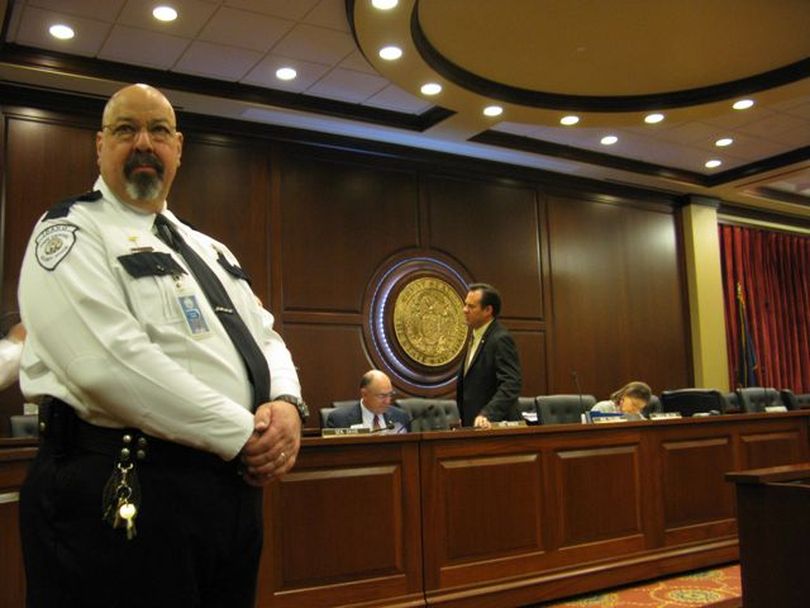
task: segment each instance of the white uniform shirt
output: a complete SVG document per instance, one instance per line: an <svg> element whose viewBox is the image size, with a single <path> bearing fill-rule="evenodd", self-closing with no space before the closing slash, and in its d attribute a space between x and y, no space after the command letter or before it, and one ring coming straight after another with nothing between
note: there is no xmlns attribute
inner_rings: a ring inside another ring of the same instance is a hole
<svg viewBox="0 0 810 608"><path fill-rule="evenodd" d="M19 371L21 354L23 347L23 343L12 340L8 338L0 339L0 390L7 388L17 381Z"/></svg>
<svg viewBox="0 0 810 608"><path fill-rule="evenodd" d="M104 195L100 200L74 203L67 216L37 223L23 261L19 291L21 315L28 331L19 378L24 395L33 402L49 394L72 405L83 420L103 427L136 427L151 435L215 453L228 460L236 456L253 431L252 391L244 363L182 258L153 234L154 214L141 212L119 201L100 177L94 187ZM164 211L185 239L216 273L269 363L272 395L300 395L300 386L291 355L273 327L273 316L261 307L247 283L226 271L216 259L220 252L232 265L239 265L228 249L214 240L179 223L170 211ZM155 254L167 254L186 270L186 274L155 274ZM134 277L120 258L129 254L154 269L144 276ZM189 316L189 302L197 305Z"/></svg>

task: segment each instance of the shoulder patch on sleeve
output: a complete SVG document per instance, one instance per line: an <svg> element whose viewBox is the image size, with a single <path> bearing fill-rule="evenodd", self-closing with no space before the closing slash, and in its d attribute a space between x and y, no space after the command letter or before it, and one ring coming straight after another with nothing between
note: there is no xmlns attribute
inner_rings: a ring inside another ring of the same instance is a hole
<svg viewBox="0 0 810 608"><path fill-rule="evenodd" d="M45 215L43 219L46 220L67 217L70 212L71 207L77 202L95 202L102 198L102 193L96 189L95 191L89 191L80 195L68 198L54 205Z"/></svg>
<svg viewBox="0 0 810 608"><path fill-rule="evenodd" d="M44 268L50 271L54 270L59 263L67 256L75 243L76 239L75 234L79 227L71 224L56 224L43 229L35 238L36 246L36 257L39 264Z"/></svg>

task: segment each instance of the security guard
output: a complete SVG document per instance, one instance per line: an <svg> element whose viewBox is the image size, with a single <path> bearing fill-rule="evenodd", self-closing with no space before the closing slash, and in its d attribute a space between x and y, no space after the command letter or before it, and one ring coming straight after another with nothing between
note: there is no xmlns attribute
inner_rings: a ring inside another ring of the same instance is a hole
<svg viewBox="0 0 810 608"><path fill-rule="evenodd" d="M262 536L261 486L292 468L299 450L301 425L307 414L291 355L273 327L273 317L261 307L236 259L224 245L184 225L165 206L180 161L183 141L170 102L153 87L133 84L117 92L107 103L96 144L100 174L92 192L57 204L36 225L23 262L19 293L22 318L28 331L21 370L21 387L27 399L40 404L42 444L21 492L20 513L29 607L253 607Z"/></svg>

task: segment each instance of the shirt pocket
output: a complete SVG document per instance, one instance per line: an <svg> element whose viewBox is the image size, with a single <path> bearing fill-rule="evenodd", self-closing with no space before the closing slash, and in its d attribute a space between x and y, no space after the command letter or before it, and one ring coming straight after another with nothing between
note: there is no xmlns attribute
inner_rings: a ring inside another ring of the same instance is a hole
<svg viewBox="0 0 810 608"><path fill-rule="evenodd" d="M151 251L153 252L139 252L118 256L118 261L126 272L125 283L134 315L144 324L176 323L182 321L181 311L176 301L179 293L181 277L187 274L186 270L168 253ZM182 281L186 285L194 282Z"/></svg>

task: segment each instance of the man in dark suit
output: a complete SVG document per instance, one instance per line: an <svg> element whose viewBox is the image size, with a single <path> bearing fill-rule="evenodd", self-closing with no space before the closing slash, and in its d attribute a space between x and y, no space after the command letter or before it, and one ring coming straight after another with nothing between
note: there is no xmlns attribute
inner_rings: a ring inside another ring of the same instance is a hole
<svg viewBox="0 0 810 608"><path fill-rule="evenodd" d="M458 374L457 387L457 401L463 425L486 429L491 428L491 422L521 419L516 404L522 385L521 369L516 346L511 334L497 319L501 308L501 298L497 290L489 284L477 283L469 286L463 309L466 322L473 332L472 340Z"/></svg>
<svg viewBox="0 0 810 608"><path fill-rule="evenodd" d="M379 370L370 370L362 376L360 384L361 399L356 405L340 407L330 413L327 420L327 428L349 428L356 425L362 425L375 431L386 430L394 433L409 432L411 427L411 421L407 412L391 405L394 394L391 382L388 376Z"/></svg>

